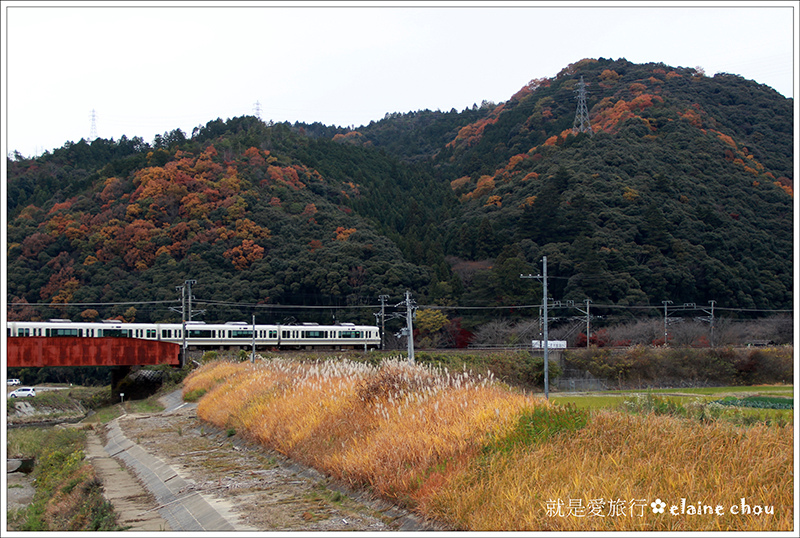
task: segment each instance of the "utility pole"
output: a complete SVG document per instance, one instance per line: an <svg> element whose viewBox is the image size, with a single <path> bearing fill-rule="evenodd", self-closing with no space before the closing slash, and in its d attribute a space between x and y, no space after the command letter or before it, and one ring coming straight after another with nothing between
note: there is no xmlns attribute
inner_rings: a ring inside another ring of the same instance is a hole
<svg viewBox="0 0 800 538"><path fill-rule="evenodd" d="M186 280L182 286L176 286L176 291L180 291L181 295L181 306L180 310L182 322L181 323L182 328L181 332L182 344L181 366L185 365L187 344L186 340L187 334L186 336L187 313L188 315L188 320L190 323L192 314L191 303L192 296L190 287L198 282L195 280ZM205 312L204 310L196 312L201 314ZM172 310L177 312L176 308L169 308ZM187 307L187 299L188 301L188 310Z"/></svg>
<svg viewBox="0 0 800 538"><path fill-rule="evenodd" d="M586 303L586 310L584 311L577 307L575 307L578 311L586 315L586 344L587 350L590 346L590 307L591 299L586 298L584 302Z"/></svg>
<svg viewBox="0 0 800 538"><path fill-rule="evenodd" d="M406 327L399 332L396 336L401 336L405 334L408 338L408 361L414 363L413 321L412 323L413 314L416 309L416 304L411 298L411 292L407 290L405 296L405 300L394 306L398 308L405 305L406 309L405 317L406 319ZM395 313L392 317L398 318L403 317L403 314Z"/></svg>
<svg viewBox="0 0 800 538"><path fill-rule="evenodd" d="M662 301L664 308L664 347L667 347L668 337L667 324L668 326L668 304L672 304L673 302L668 300Z"/></svg>
<svg viewBox="0 0 800 538"><path fill-rule="evenodd" d="M181 367L185 366L186 358L186 308L185 293L186 289L185 286L178 286L174 289L181 292L181 310L180 308L182 322L181 323L182 330L181 333L182 338L181 355Z"/></svg>
<svg viewBox="0 0 800 538"><path fill-rule="evenodd" d="M380 312L381 320L381 335L380 333L381 341L381 350L385 349L384 348L385 321L385 301L390 297L387 295L380 295L379 297L381 304L381 314Z"/></svg>
<svg viewBox="0 0 800 538"><path fill-rule="evenodd" d="M576 134L579 132L584 133L588 133L590 136L594 134L589 119L588 108L586 104L586 92L585 87L586 85L583 80L583 76L582 75L577 90L578 96L578 105L573 126L573 133Z"/></svg>
<svg viewBox="0 0 800 538"><path fill-rule="evenodd" d="M256 333L255 316L255 312L252 315L252 346L251 359L251 363L255 363L256 343Z"/></svg>
<svg viewBox="0 0 800 538"><path fill-rule="evenodd" d="M704 318L704 321L709 321L710 325L710 345L713 349L714 345L714 308L716 301L714 300L709 301L710 305L710 311L703 308L699 308L705 313L709 314L709 318Z"/></svg>
<svg viewBox="0 0 800 538"><path fill-rule="evenodd" d="M520 275L520 278L535 278L543 281L543 335L544 365L544 386L545 398L549 400L549 369L548 364L549 360L548 347L548 309L547 286L547 257L543 255L543 275L539 275L535 276L531 275Z"/></svg>
<svg viewBox="0 0 800 538"><path fill-rule="evenodd" d="M188 321L191 322L192 320L192 312L191 303L192 299L191 286L197 282L196 280L187 280L183 283L188 289L187 293L188 301Z"/></svg>
<svg viewBox="0 0 800 538"><path fill-rule="evenodd" d="M711 306L710 319L710 343L711 347L714 347L714 306L716 301L712 300L710 302Z"/></svg>
<svg viewBox="0 0 800 538"><path fill-rule="evenodd" d="M406 314L408 338L408 359L412 364L415 360L414 355L413 326L412 320L413 316L413 310L415 310L415 305L411 299L411 293L408 289L405 296Z"/></svg>

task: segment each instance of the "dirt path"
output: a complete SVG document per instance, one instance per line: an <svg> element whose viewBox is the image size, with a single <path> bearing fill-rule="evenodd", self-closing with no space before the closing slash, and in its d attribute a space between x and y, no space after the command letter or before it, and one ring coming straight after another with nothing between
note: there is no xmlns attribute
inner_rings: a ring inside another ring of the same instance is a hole
<svg viewBox="0 0 800 538"><path fill-rule="evenodd" d="M167 408L163 413L131 414L116 419L119 431L114 434L112 424L106 432L129 439L128 445L155 458L153 465L170 469L157 471L164 477L160 482L172 488L171 506L159 506L159 486L152 487L152 477L137 476L148 488L155 489L155 495L139 492L130 486L117 487L141 472L134 468L126 469L117 461L123 452L132 452L133 448L120 448L116 459L96 453L93 461L102 474L107 496L133 530L167 530L165 523L170 522L173 530L193 530L188 528L176 528L175 518L165 512L180 503L207 502L205 513L211 508L220 516L203 525L203 530L294 531L383 531L442 530L394 506L376 499L362 492L351 492L337 486L315 470L298 465L264 449L203 423L197 418L194 404L181 404L174 394L164 400ZM105 453L113 445L106 439Z"/></svg>

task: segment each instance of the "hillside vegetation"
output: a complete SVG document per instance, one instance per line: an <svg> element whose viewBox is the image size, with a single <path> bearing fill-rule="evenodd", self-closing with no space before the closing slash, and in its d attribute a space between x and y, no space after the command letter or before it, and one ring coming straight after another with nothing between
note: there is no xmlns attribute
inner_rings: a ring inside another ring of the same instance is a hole
<svg viewBox="0 0 800 538"><path fill-rule="evenodd" d="M119 317L139 321L176 320L167 303L131 306L131 302L176 301L175 287L188 278L197 279L196 296L211 303L203 320L249 319L250 305L259 305L259 321L374 321L372 309L380 294L399 300L409 288L419 304L448 306L468 329L499 315L517 319L531 311L461 311L456 307L536 304L542 299L539 282L519 279L519 273L540 273L542 256L548 256L551 297L565 301L592 300L603 315L602 305L661 306L663 302L709 304L746 316L748 310L788 310L792 304L792 101L767 87L731 74L708 77L696 69L588 58L569 66L554 77L533 80L502 104L485 103L463 111L394 113L354 130L311 124L271 124L251 116L211 121L188 135L177 129L148 143L140 139L78 141L31 159L17 155L8 161L8 298L10 319ZM578 81L586 81L593 134L572 134ZM332 310L265 308L269 305L331 306ZM75 303L128 303L105 308L81 306Z"/></svg>

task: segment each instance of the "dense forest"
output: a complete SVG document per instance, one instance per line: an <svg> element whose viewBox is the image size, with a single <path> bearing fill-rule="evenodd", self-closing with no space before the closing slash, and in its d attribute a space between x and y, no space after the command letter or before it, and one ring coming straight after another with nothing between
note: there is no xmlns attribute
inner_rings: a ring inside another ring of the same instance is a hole
<svg viewBox="0 0 800 538"><path fill-rule="evenodd" d="M311 124L265 122L251 116L214 120L188 134L176 129L147 142L139 138L72 142L32 159L15 154L8 161L8 319L69 318L77 320L118 317L138 321L176 320L177 287L187 279L198 280L193 290L205 320L248 320L254 311L260 321L373 321L379 296L386 295L392 307L410 289L419 305L445 307L447 316L471 329L494 318L536 318L538 310L512 306L541 304L541 282L518 276L541 273L542 256L548 256L550 298L580 304L588 299L599 308L653 306L635 315L657 314L663 302L709 304L743 317L793 308L793 102L768 87L729 73L707 77L701 70L599 58L576 61L551 78L534 79L505 102L477 104L464 110L393 113L358 129ZM592 133L573 132L579 80L585 81Z"/></svg>

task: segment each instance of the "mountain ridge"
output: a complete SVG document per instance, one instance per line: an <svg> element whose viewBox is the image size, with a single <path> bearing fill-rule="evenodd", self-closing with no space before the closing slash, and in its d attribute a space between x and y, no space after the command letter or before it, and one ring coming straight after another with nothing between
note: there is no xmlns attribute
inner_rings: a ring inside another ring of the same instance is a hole
<svg viewBox="0 0 800 538"><path fill-rule="evenodd" d="M133 316L146 321L174 315L159 306L111 307L104 312L69 304L169 300L183 278L198 278L208 299L262 306L261 316L283 316L283 311L266 312L269 304L340 307L351 320L371 321L371 313L357 309L384 294L399 298L409 288L427 304L493 307L541 300L535 285L519 281L519 273L536 272L541 257L547 254L553 276L552 295L564 300L659 306L663 300L756 309L783 309L792 305L792 101L765 86L731 75L704 76L699 70L604 59L581 59L550 79L535 79L502 104L487 103L459 112L424 111L388 114L383 120L352 130L313 124L267 124L251 116L209 122L188 136L178 130L157 137L152 146L139 139L80 141L34 159L8 160L8 298L10 317L48 314L38 303L52 304L51 317ZM576 108L575 85L582 76L588 85L587 102L594 135L571 132ZM457 269L480 261L483 270L471 275ZM220 319L241 314L232 307L212 314Z"/></svg>

